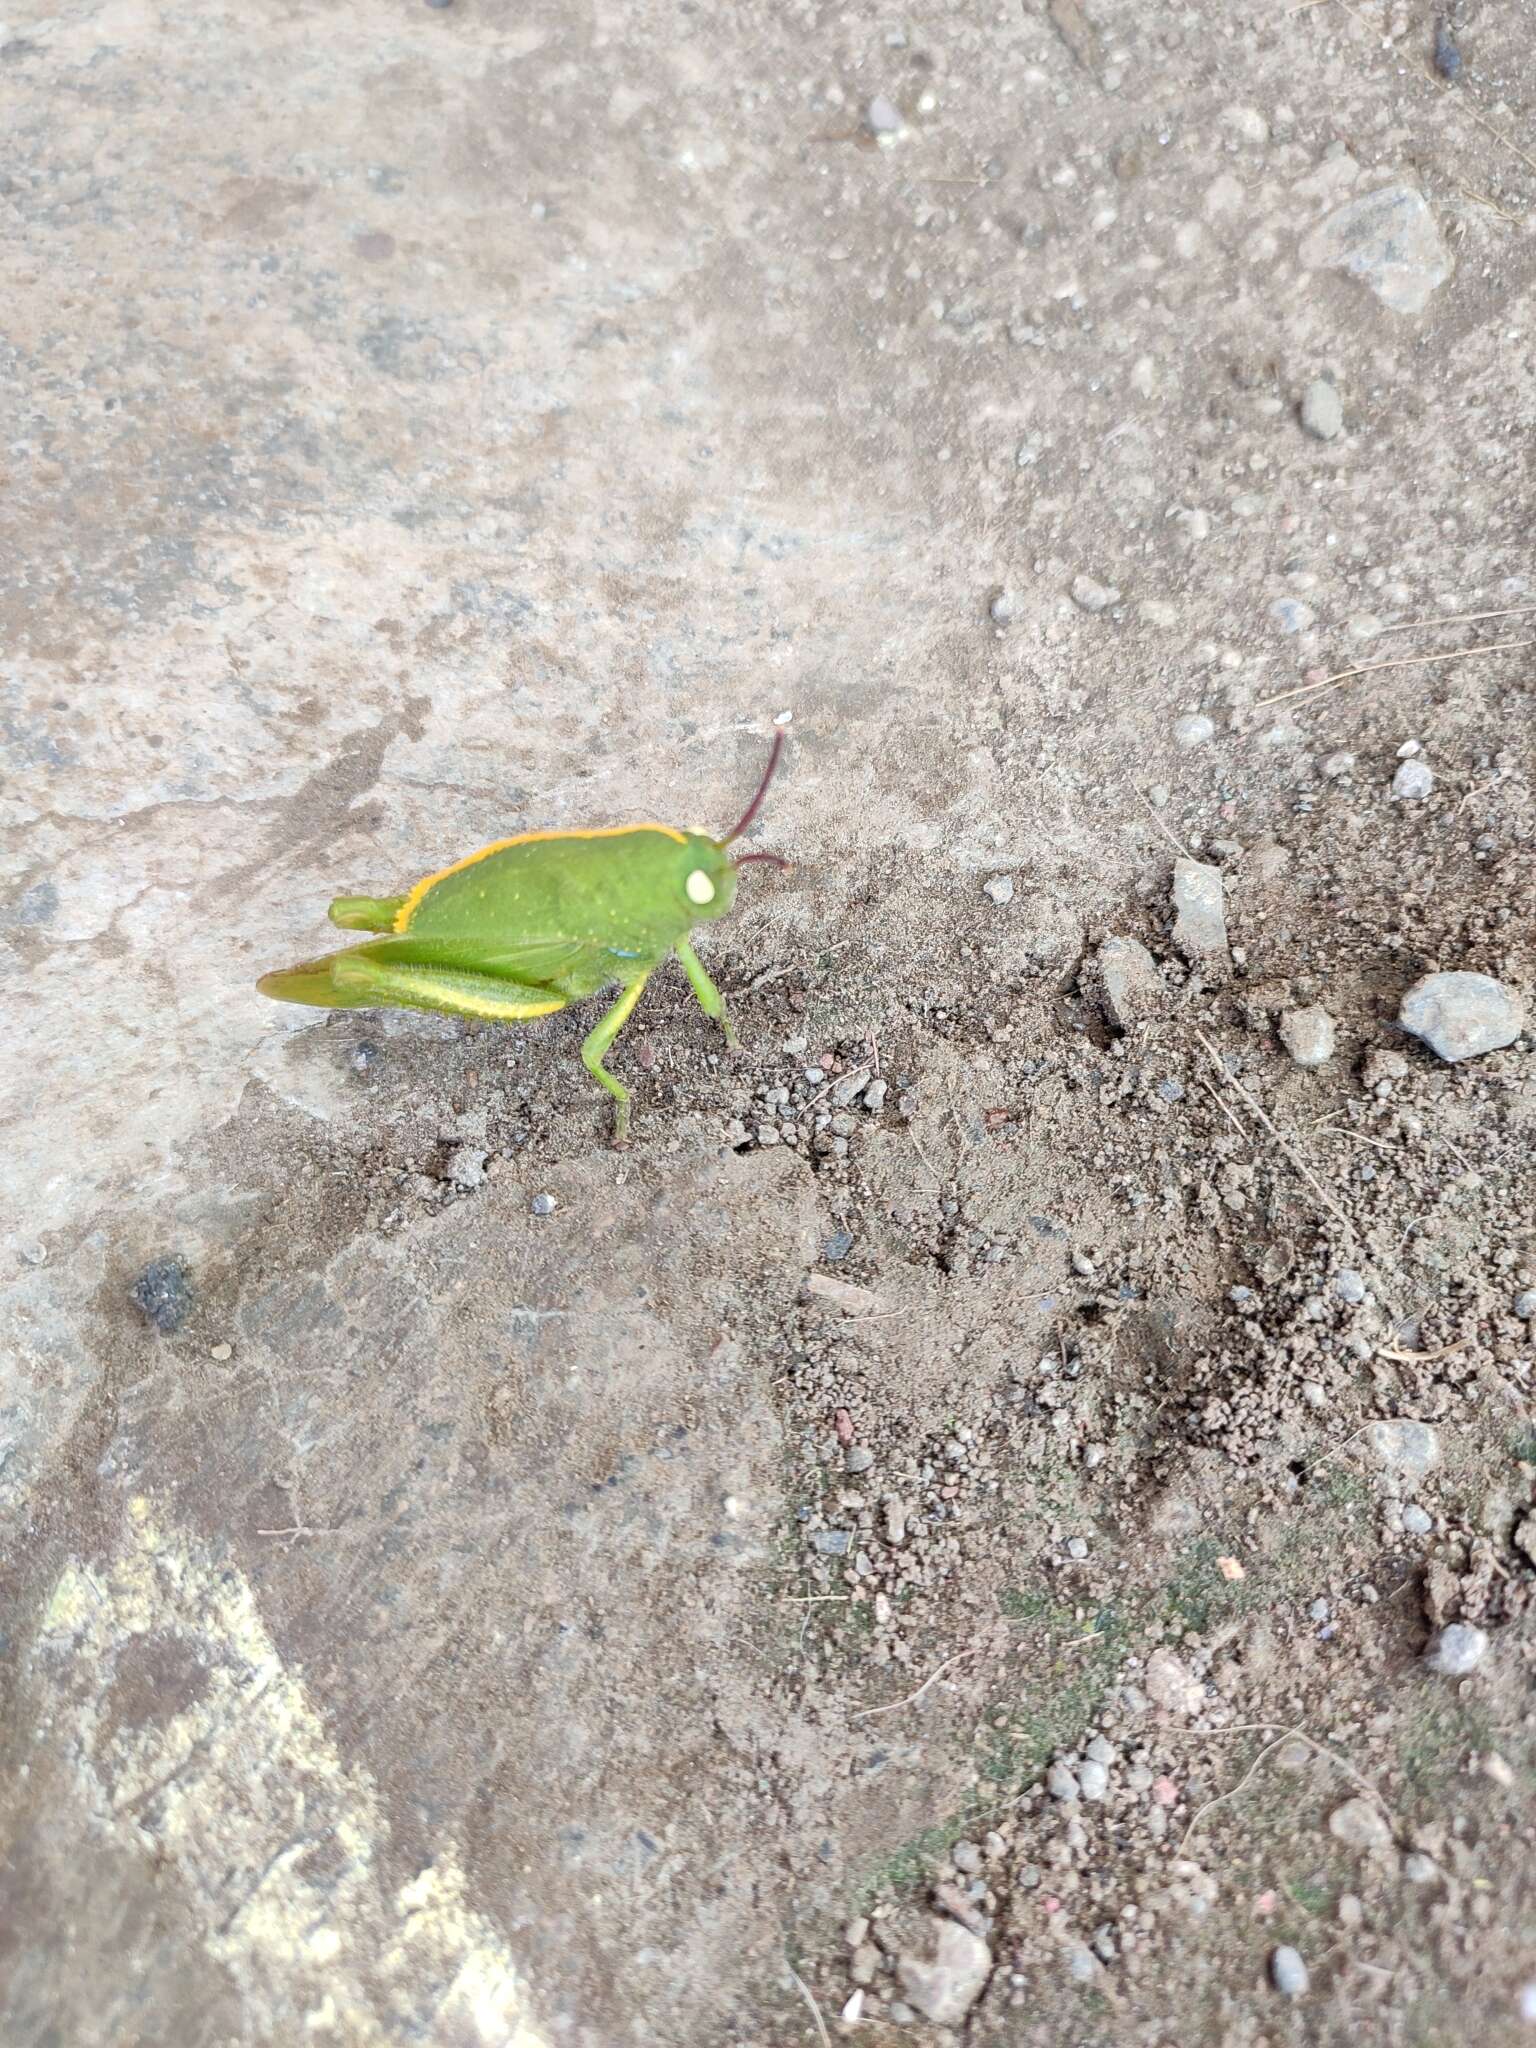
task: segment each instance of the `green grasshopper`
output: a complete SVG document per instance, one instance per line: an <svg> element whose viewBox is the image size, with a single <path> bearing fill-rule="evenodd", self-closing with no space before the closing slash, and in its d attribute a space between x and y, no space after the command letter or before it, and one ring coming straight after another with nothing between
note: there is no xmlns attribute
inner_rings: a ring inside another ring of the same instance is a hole
<svg viewBox="0 0 1536 2048"><path fill-rule="evenodd" d="M657 965L675 953L704 1012L722 1025L728 1046L737 1043L723 1000L688 942L693 926L721 918L732 908L739 868L755 860L790 866L775 853L727 851L752 825L766 796L785 742L779 731L757 792L733 829L721 839L653 823L585 830L536 831L497 841L425 878L401 897L338 897L327 913L337 927L388 935L260 978L258 991L274 999L326 1008L405 1008L510 1022L548 1015L618 984L620 996L581 1045L582 1063L616 1101L615 1144L627 1142L631 1094L602 1063Z"/></svg>

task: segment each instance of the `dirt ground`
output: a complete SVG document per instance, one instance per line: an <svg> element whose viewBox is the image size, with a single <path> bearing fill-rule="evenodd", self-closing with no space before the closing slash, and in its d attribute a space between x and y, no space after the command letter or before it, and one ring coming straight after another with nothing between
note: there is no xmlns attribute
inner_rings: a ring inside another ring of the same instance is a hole
<svg viewBox="0 0 1536 2048"><path fill-rule="evenodd" d="M1536 10L1528 4L1133 7L1117 0L931 8L384 0L186 9L26 0L1 25L5 488L0 498L6 1088L0 1438L0 2033L16 2048L257 2048L286 2043L797 2048L839 2040L1020 2048L1438 2048L1536 2038L1536 1097L1533 780ZM674 967L657 975L613 1060L637 1094L627 1153L576 1056L592 1007L517 1028L266 1004L256 976L323 949L333 894L389 891L509 831L658 818L725 829L788 712L789 758L753 842L795 862L746 872L737 913L699 938L745 1040L730 1057ZM1436 970L1494 977L1497 1044L1451 1063L1398 1022L1409 987Z"/></svg>

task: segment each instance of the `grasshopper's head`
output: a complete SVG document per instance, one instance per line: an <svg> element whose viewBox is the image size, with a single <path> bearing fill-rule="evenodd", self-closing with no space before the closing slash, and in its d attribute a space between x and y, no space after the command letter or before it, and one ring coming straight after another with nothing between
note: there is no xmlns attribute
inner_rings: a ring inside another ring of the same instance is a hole
<svg viewBox="0 0 1536 2048"><path fill-rule="evenodd" d="M761 808L783 750L784 732L776 732L765 772L748 807L731 831L718 840L697 832L686 834L684 893L699 922L724 916L733 904L739 867L752 862L768 862L785 869L791 865L784 857L759 850L732 857L728 849L749 829Z"/></svg>

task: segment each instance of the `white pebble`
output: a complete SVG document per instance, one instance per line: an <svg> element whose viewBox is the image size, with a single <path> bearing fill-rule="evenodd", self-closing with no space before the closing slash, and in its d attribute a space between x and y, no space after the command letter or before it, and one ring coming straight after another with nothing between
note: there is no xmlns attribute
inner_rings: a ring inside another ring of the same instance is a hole
<svg viewBox="0 0 1536 2048"><path fill-rule="evenodd" d="M1295 1948L1287 1945L1275 1947L1270 1960L1271 1978L1276 1990L1286 1998L1299 1998L1308 1990L1309 1975L1303 1958Z"/></svg>
<svg viewBox="0 0 1536 2048"><path fill-rule="evenodd" d="M1489 1649L1489 1638L1486 1632L1470 1624L1452 1623L1438 1633L1426 1650L1425 1660L1431 1670L1448 1677L1462 1677L1476 1669Z"/></svg>
<svg viewBox="0 0 1536 2048"><path fill-rule="evenodd" d="M1435 777L1428 764L1415 757L1403 761L1394 774L1391 789L1393 799L1399 801L1415 801L1427 798L1433 790Z"/></svg>
<svg viewBox="0 0 1536 2048"><path fill-rule="evenodd" d="M1012 876L1007 874L999 874L991 877L983 884L983 893L994 903L1000 906L1008 904L1012 899L1015 892L1015 884Z"/></svg>
<svg viewBox="0 0 1536 2048"><path fill-rule="evenodd" d="M1187 750L1205 744L1214 736L1216 728L1212 719L1204 714L1188 714L1176 719L1173 728L1173 735L1176 745Z"/></svg>
<svg viewBox="0 0 1536 2048"><path fill-rule="evenodd" d="M1082 609L1091 613L1099 613L1119 602L1121 594L1118 588L1105 584L1086 574L1079 574L1072 583L1071 594L1073 601Z"/></svg>

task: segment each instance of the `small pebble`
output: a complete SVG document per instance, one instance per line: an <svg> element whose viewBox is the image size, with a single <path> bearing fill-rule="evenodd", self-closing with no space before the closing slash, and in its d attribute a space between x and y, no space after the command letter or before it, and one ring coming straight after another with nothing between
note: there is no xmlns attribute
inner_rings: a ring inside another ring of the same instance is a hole
<svg viewBox="0 0 1536 2048"><path fill-rule="evenodd" d="M1299 1998L1307 1992L1309 1981L1308 1972L1303 1958L1295 1948L1287 1945L1275 1947L1270 1959L1270 1973L1275 1989L1286 1998Z"/></svg>
<svg viewBox="0 0 1536 2048"><path fill-rule="evenodd" d="M891 136L900 133L904 125L903 116L894 103L884 96L875 96L868 104L865 117L870 132L879 137Z"/></svg>
<svg viewBox="0 0 1536 2048"><path fill-rule="evenodd" d="M1089 1546L1086 1540L1080 1537L1074 1537L1068 1540L1066 1547L1068 1555L1075 1560L1081 1561L1086 1559L1089 1554Z"/></svg>
<svg viewBox="0 0 1536 2048"><path fill-rule="evenodd" d="M483 1148L464 1145L454 1149L447 1161L447 1175L460 1189L471 1190L479 1188L486 1179L485 1169L488 1155Z"/></svg>
<svg viewBox="0 0 1536 2048"><path fill-rule="evenodd" d="M1439 1876L1439 1870L1433 1858L1421 1852L1413 1852L1404 1857L1402 1869L1404 1878L1411 1883L1421 1885L1435 1882Z"/></svg>
<svg viewBox="0 0 1536 2048"><path fill-rule="evenodd" d="M1409 1503L1402 1508L1401 1519L1403 1528L1408 1533L1421 1536L1430 1534L1434 1528L1433 1518L1428 1512L1416 1503Z"/></svg>
<svg viewBox="0 0 1536 2048"><path fill-rule="evenodd" d="M1413 1419L1389 1419L1371 1423L1365 1433L1365 1441L1372 1454L1384 1468L1398 1472L1411 1480L1420 1480L1440 1460L1441 1450L1438 1435L1432 1426Z"/></svg>
<svg viewBox="0 0 1536 2048"><path fill-rule="evenodd" d="M1333 1056L1336 1040L1335 1021L1325 1009L1316 1005L1286 1010L1280 1018L1279 1035L1282 1043L1297 1065L1308 1068L1323 1065Z"/></svg>
<svg viewBox="0 0 1536 2048"><path fill-rule="evenodd" d="M1064 1802L1076 1800L1080 1795L1080 1784L1075 1774L1063 1762L1055 1762L1048 1768L1045 1780L1047 1792L1056 1800Z"/></svg>
<svg viewBox="0 0 1536 2048"><path fill-rule="evenodd" d="M1393 799L1399 801L1417 801L1427 798L1433 790L1435 778L1429 765L1416 757L1402 762L1394 774L1390 789Z"/></svg>
<svg viewBox="0 0 1536 2048"><path fill-rule="evenodd" d="M1301 424L1306 432L1321 441L1330 441L1338 436L1343 426L1342 400L1336 387L1329 379L1319 378L1310 381L1305 388L1299 410Z"/></svg>
<svg viewBox="0 0 1536 2048"><path fill-rule="evenodd" d="M1351 1305L1359 1305L1365 1301L1368 1290L1363 1276L1357 1270L1345 1268L1338 1271L1334 1278L1334 1292L1341 1301Z"/></svg>
<svg viewBox="0 0 1536 2048"><path fill-rule="evenodd" d="M1390 1848L1392 1840L1391 1828L1374 1803L1360 1796L1346 1801L1333 1811L1328 1822L1329 1833L1337 1840L1351 1848L1368 1851Z"/></svg>
<svg viewBox="0 0 1536 2048"><path fill-rule="evenodd" d="M1177 950L1192 964L1221 962L1228 954L1228 942L1224 910L1224 886L1219 868L1182 857L1174 863L1172 898L1176 915L1172 935Z"/></svg>
<svg viewBox="0 0 1536 2048"><path fill-rule="evenodd" d="M1436 22L1433 43L1433 61L1436 72L1448 82L1455 82L1461 75L1463 68L1463 60L1449 23L1442 17Z"/></svg>
<svg viewBox="0 0 1536 2048"><path fill-rule="evenodd" d="M867 1472L875 1462L874 1452L866 1446L852 1445L847 1448L844 1458L845 1470L851 1474Z"/></svg>
<svg viewBox="0 0 1536 2048"><path fill-rule="evenodd" d="M537 1216L547 1216L553 1214L558 1206L556 1197L548 1193L539 1193L533 1197L530 1205L532 1213Z"/></svg>
<svg viewBox="0 0 1536 2048"><path fill-rule="evenodd" d="M1425 1660L1431 1670L1448 1677L1462 1677L1474 1671L1485 1656L1489 1646L1489 1637L1482 1629L1466 1623L1452 1623L1438 1633L1426 1649Z"/></svg>
<svg viewBox="0 0 1536 2048"><path fill-rule="evenodd" d="M1294 598L1280 598L1269 606L1270 614L1283 634L1299 634L1313 624L1316 615L1312 608Z"/></svg>
<svg viewBox="0 0 1536 2048"><path fill-rule="evenodd" d="M1102 612L1120 601L1121 593L1118 588L1101 582L1085 574L1079 574L1074 580L1071 587L1071 595L1074 602L1080 609L1092 613Z"/></svg>
<svg viewBox="0 0 1536 2048"><path fill-rule="evenodd" d="M1536 1289L1525 1289L1515 1296L1513 1303L1513 1313L1517 1318L1528 1321L1536 1318Z"/></svg>
<svg viewBox="0 0 1536 2048"><path fill-rule="evenodd" d="M1000 626L1006 626L1014 621L1019 613L1019 601L1013 593L1004 591L996 594L991 600L989 606L989 614L994 623Z"/></svg>
<svg viewBox="0 0 1536 2048"><path fill-rule="evenodd" d="M876 1079L871 1081L862 1098L864 1107L874 1113L882 1110L887 1096L888 1084L884 1079Z"/></svg>
<svg viewBox="0 0 1536 2048"><path fill-rule="evenodd" d="M950 1852L950 1859L956 1870L964 1874L973 1874L980 1869L982 1861L981 1851L975 1843L962 1838L954 1844Z"/></svg>
<svg viewBox="0 0 1536 2048"><path fill-rule="evenodd" d="M210 1356L212 1360L222 1363L231 1359L233 1355L233 1346L227 1342L221 1342L211 1347Z"/></svg>
<svg viewBox="0 0 1536 2048"><path fill-rule="evenodd" d="M182 1262L174 1257L153 1261L145 1267L130 1291L131 1299L154 1328L164 1335L175 1334L191 1311L193 1300L190 1278Z"/></svg>
<svg viewBox="0 0 1536 2048"><path fill-rule="evenodd" d="M1213 738L1216 730L1214 721L1206 714L1186 714L1175 721L1173 728L1173 738L1179 747L1188 750L1204 744Z"/></svg>
<svg viewBox="0 0 1536 2048"><path fill-rule="evenodd" d="M1000 906L1006 905L1013 899L1015 888L1013 877L1007 874L999 874L988 879L983 886L983 892L994 903Z"/></svg>
<svg viewBox="0 0 1536 2048"><path fill-rule="evenodd" d="M812 1547L823 1555L834 1556L846 1555L851 1547L850 1531L833 1529L815 1532L812 1537Z"/></svg>
<svg viewBox="0 0 1536 2048"><path fill-rule="evenodd" d="M1098 1802L1106 1797L1108 1789L1108 1770L1104 1764L1088 1757L1078 1767L1077 1775L1082 1797L1090 1802Z"/></svg>
<svg viewBox="0 0 1536 2048"><path fill-rule="evenodd" d="M1333 780L1341 779L1351 773L1355 766L1355 756L1347 751L1339 751L1328 755L1321 764L1320 772L1326 779Z"/></svg>
<svg viewBox="0 0 1536 2048"><path fill-rule="evenodd" d="M1525 1013L1522 1000L1490 976L1476 972L1454 971L1429 974L1413 985L1402 999L1398 1020L1403 1029L1424 1040L1445 1062L1454 1063L1511 1045L1524 1029Z"/></svg>

